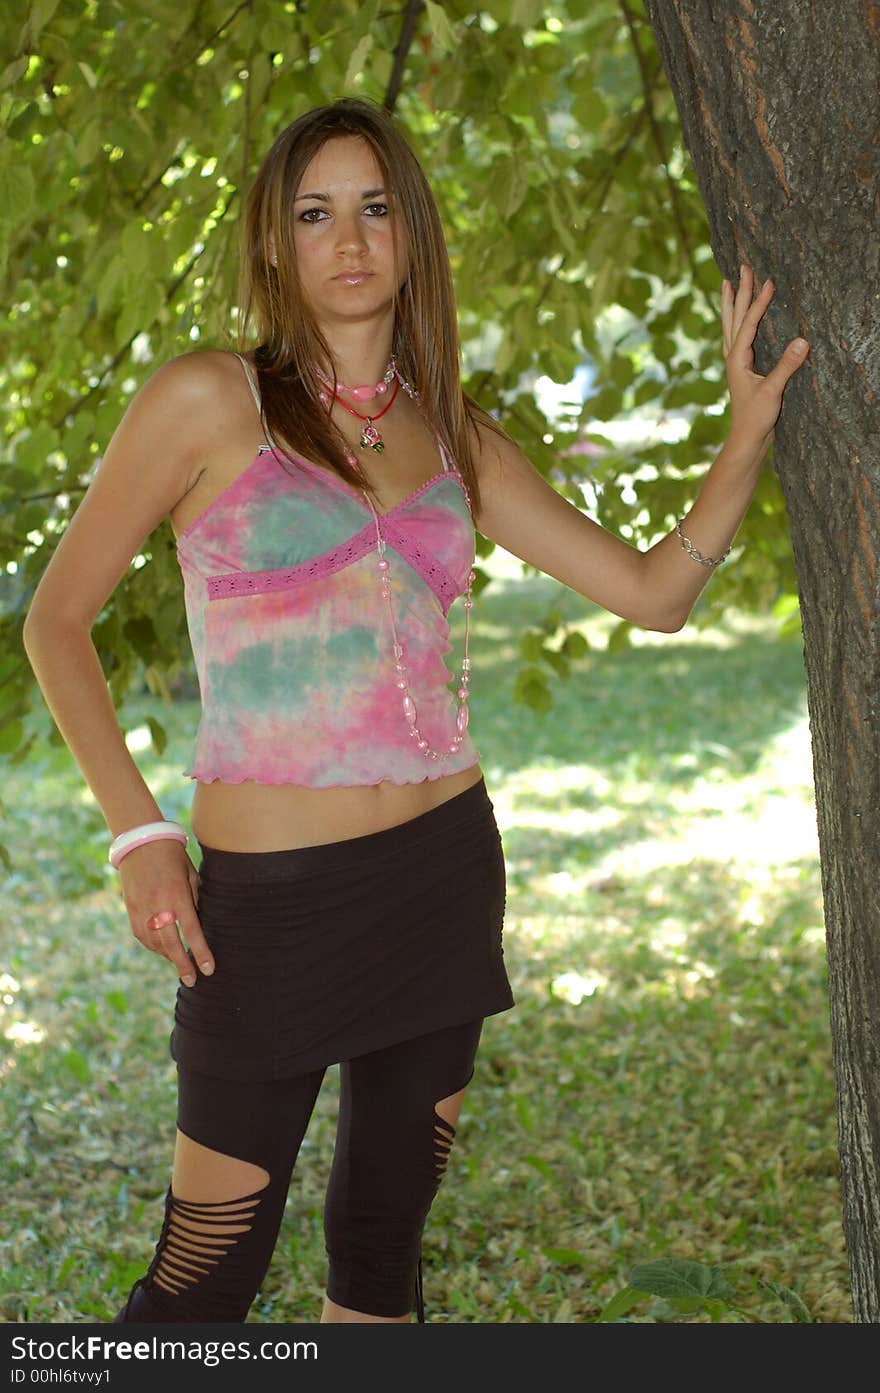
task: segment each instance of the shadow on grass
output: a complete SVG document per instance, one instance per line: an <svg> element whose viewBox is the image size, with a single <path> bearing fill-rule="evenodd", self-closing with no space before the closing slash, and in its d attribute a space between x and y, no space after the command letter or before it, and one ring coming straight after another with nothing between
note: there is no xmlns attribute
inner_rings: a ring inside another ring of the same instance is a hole
<svg viewBox="0 0 880 1393"><path fill-rule="evenodd" d="M473 632L472 729L484 759L503 775L516 770L525 758L564 765L585 763L611 777L622 763L650 773L655 781L685 788L709 764L721 764L735 777L752 771L771 741L803 716L803 657L800 642L779 640L773 633L730 630L699 635L698 631L652 636L652 642L613 654L597 646L574 666L567 680L547 670L555 706L544 716L513 702L515 676L522 664L518 640L527 627L537 623L552 605L567 623L596 619L603 613L572 592L539 578L487 589L481 596Z"/></svg>

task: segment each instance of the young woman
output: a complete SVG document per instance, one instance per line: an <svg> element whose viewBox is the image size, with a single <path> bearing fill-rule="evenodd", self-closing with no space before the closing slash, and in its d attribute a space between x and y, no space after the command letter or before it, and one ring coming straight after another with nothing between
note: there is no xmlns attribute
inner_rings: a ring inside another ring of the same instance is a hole
<svg viewBox="0 0 880 1393"><path fill-rule="evenodd" d="M678 631L744 517L779 410L784 386L806 354L791 344L766 379L752 372L754 334L774 292L768 280L754 299L751 269L721 295L724 347L732 409L731 434L677 531L640 554L565 502L461 388L454 297L438 211L421 168L391 120L367 103L346 99L302 116L281 133L264 159L246 203L242 241L240 352L194 351L160 366L132 400L36 592L25 626L25 647L50 710L106 817L132 932L143 947L168 959L180 977L170 1049L178 1070L177 1137L163 1224L148 1271L133 1286L117 1322L244 1321L273 1253L294 1163L327 1067L341 1064L338 1130L324 1213L329 1270L322 1322L393 1322L422 1318L421 1232L448 1159L485 1017L514 1005L501 952L505 883L502 845L467 723L471 661L468 631L452 695L447 612L459 596L470 619L475 530L592 600L648 630ZM175 532L203 710L188 775L195 781L191 826L202 856L196 870L181 826L166 821L125 746L89 631L141 545L167 515Z"/></svg>

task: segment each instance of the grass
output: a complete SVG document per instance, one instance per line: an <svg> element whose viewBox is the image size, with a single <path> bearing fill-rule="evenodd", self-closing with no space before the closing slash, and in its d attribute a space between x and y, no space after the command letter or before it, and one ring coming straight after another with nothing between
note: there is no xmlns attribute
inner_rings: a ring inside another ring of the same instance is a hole
<svg viewBox="0 0 880 1393"><path fill-rule="evenodd" d="M663 1257L721 1265L752 1319L784 1323L798 1317L767 1283L792 1288L815 1322L851 1320L841 1222L819 868L800 648L777 641L770 622L743 619L707 633L637 634L634 647L615 656L602 649L614 621L545 577L521 578L519 565L496 553L493 584L474 609L472 728L503 837L508 869L506 957L518 1007L487 1022L450 1169L429 1218L424 1247L426 1304L431 1322L592 1322L624 1286L634 1265ZM176 982L173 970L134 941L106 855L107 829L64 749L7 772L5 841L11 853L1 966L5 1234L0 1249L0 1320L14 1322L108 1321L151 1257L161 1222L175 1129L175 1075L167 1044ZM272 1263L249 1321L316 1321L325 1277L321 1209L333 1144L337 1071L330 1069L301 1153ZM511 702L520 633L553 605L578 624L593 646L542 717ZM138 697L126 708L127 727L154 714L169 732L161 759L133 731L129 743L165 814L187 822L191 786L182 776L197 718L196 704ZM624 1318L652 1322L711 1318L644 1296ZM460 652L461 616L454 616L452 666ZM742 1319L731 1307L715 1318Z"/></svg>

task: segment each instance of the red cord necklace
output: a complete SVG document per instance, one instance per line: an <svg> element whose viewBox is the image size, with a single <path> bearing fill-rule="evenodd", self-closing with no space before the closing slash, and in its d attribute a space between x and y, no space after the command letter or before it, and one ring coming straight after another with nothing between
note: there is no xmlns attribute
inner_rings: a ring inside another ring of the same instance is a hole
<svg viewBox="0 0 880 1393"><path fill-rule="evenodd" d="M381 434L373 423L379 419L390 409L393 404L400 387L400 379L395 379L394 387L389 400L383 408L373 416L367 416L357 411L342 399L336 390L333 394L334 400L347 411L358 419L366 423L362 430L359 443L362 449L371 448L377 452L383 451L385 447ZM320 392L320 398L323 404L330 405L330 399L326 392Z"/></svg>

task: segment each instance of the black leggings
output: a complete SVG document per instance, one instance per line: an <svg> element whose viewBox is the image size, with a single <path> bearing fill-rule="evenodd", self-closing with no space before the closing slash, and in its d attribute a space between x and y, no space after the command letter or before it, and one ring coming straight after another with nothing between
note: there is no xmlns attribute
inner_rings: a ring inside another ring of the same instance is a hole
<svg viewBox="0 0 880 1393"><path fill-rule="evenodd" d="M340 1102L334 1156L324 1205L324 1231L329 1264L327 1296L338 1305L378 1317L403 1317L416 1307L420 1321L425 1319L421 1287L421 1240L424 1224L442 1177L456 1129L436 1111L436 1105L465 1087L471 1080L483 1022L478 1020L398 1043L340 1064ZM266 1274L276 1242L295 1162L324 1077L325 1069L277 1081L236 1081L212 1077L178 1065L178 1128L207 1148L264 1168L270 1179L261 1188L230 1201L198 1202L179 1200L168 1186L162 1230L148 1272L136 1282L115 1322L243 1322Z"/></svg>

